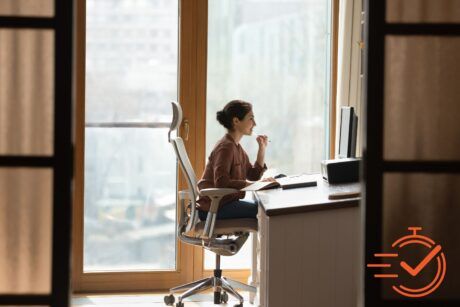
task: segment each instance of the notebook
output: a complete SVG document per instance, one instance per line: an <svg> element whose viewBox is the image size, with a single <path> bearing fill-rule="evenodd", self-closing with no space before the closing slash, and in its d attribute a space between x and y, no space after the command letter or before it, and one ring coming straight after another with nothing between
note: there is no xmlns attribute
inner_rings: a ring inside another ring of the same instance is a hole
<svg viewBox="0 0 460 307"><path fill-rule="evenodd" d="M316 186L317 182L316 177L311 175L302 174L298 175L289 176L277 179L275 182L266 182L258 181L240 190L242 191L257 191L270 189L277 188L288 189L306 187Z"/></svg>

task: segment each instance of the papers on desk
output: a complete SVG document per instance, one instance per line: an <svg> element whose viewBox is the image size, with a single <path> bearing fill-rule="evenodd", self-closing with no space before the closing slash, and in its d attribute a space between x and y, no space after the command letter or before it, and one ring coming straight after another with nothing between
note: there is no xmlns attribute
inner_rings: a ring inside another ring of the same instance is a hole
<svg viewBox="0 0 460 307"><path fill-rule="evenodd" d="M264 190L281 187L283 189L287 189L307 187L315 186L317 185L317 181L315 176L302 174L298 175L289 176L277 179L275 182L268 182L258 181L240 190L243 191L257 191Z"/></svg>

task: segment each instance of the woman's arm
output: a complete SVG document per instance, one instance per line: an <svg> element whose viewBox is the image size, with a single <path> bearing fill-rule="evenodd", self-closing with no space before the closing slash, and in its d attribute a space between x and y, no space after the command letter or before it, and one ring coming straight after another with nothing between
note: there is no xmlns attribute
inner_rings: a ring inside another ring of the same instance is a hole
<svg viewBox="0 0 460 307"><path fill-rule="evenodd" d="M268 137L265 135L259 135L256 139L258 143L259 147L257 155L256 163L252 166L249 161L249 159L247 159L248 166L247 173L247 179L255 181L255 180L259 180L262 177L263 173L267 168L264 161L265 157L265 152L268 142Z"/></svg>

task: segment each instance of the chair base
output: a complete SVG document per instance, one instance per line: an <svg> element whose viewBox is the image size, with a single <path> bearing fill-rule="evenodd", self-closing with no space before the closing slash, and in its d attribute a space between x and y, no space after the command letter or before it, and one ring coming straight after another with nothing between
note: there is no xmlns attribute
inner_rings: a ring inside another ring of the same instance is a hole
<svg viewBox="0 0 460 307"><path fill-rule="evenodd" d="M214 304L226 303L228 301L228 297L227 293L239 300L239 304L234 306L243 306L244 298L234 289L238 289L255 293L257 288L237 281L226 278L221 276L222 271L219 268L214 271L214 276L196 281L176 287L170 289L170 295L165 297L165 304L172 306L175 300L173 294L176 293L185 291L182 295L178 297L178 302L176 303L176 307L184 307L183 299L204 291L213 287L214 293Z"/></svg>

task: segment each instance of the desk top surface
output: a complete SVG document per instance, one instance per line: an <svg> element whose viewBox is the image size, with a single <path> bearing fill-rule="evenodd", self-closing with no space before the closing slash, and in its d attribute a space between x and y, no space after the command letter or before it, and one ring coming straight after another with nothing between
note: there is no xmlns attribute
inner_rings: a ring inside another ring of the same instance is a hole
<svg viewBox="0 0 460 307"><path fill-rule="evenodd" d="M280 188L268 190L258 191L254 193L257 200L260 206L268 216L292 214L297 213L320 210L325 210L359 206L360 197L346 198L342 199L330 200L329 195L333 193L350 192L360 192L360 183L334 184L329 184L322 178L320 174L312 175L317 178L317 186L284 190Z"/></svg>

